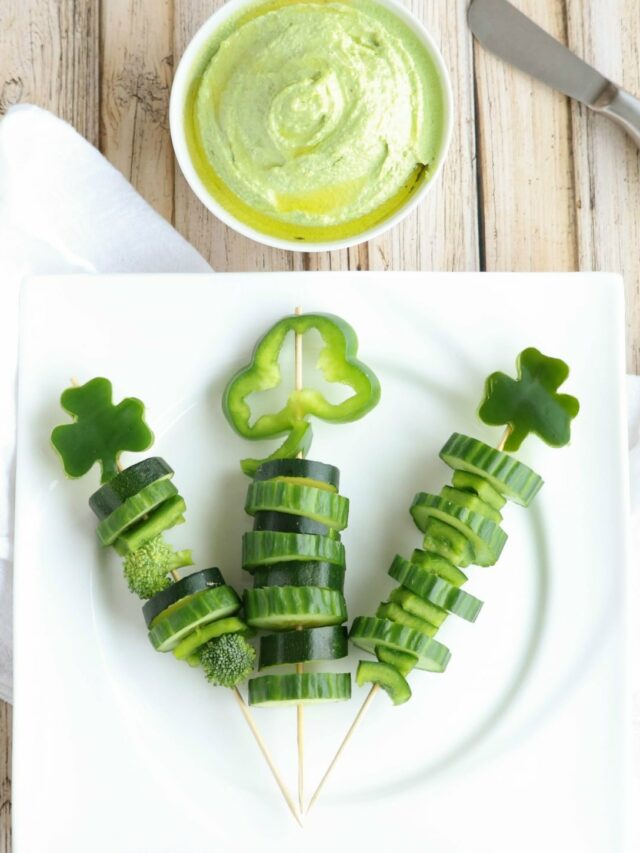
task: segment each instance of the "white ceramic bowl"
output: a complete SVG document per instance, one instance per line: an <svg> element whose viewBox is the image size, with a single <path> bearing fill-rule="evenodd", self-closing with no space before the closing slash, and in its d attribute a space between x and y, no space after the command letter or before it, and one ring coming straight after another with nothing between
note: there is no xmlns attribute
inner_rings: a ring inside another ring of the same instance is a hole
<svg viewBox="0 0 640 853"><path fill-rule="evenodd" d="M228 226L247 237L268 246L294 251L317 252L347 248L376 237L390 229L406 217L427 195L440 173L450 145L453 123L453 99L450 76L439 50L422 23L397 0L374 0L381 5L391 11L415 33L430 55L439 74L442 89L444 113L443 139L438 158L429 180L424 182L397 211L379 224L360 233L344 239L315 242L283 239L255 229L233 216L213 197L200 178L192 162L187 143L184 118L185 103L199 55L216 30L231 17L246 8L258 4L261 0L228 0L199 29L189 44L178 65L173 82L170 101L170 130L175 154L181 169L192 190L209 210Z"/></svg>

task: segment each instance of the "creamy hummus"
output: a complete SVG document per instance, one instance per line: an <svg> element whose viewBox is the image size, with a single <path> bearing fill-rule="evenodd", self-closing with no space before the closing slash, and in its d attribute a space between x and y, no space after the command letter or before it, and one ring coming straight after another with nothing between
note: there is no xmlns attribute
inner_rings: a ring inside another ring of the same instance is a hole
<svg viewBox="0 0 640 853"><path fill-rule="evenodd" d="M217 31L195 75L186 115L190 151L198 173L214 197L236 217L261 231L291 239L333 239L357 233L391 215L428 176L441 148L443 132L443 101L440 79L427 49L401 20L372 0L348 0L341 2L281 0L252 8Z"/></svg>

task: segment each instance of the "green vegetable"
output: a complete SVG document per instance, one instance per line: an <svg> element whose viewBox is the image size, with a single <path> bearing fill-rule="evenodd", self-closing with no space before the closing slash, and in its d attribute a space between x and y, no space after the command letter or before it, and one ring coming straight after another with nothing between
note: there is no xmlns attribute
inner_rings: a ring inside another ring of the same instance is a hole
<svg viewBox="0 0 640 853"><path fill-rule="evenodd" d="M430 551L415 549L412 554L411 562L422 566L430 572L442 578L458 588L468 581L468 577L458 568L449 561L438 554Z"/></svg>
<svg viewBox="0 0 640 853"><path fill-rule="evenodd" d="M253 528L256 531L277 531L289 533L318 535L328 537L335 540L340 540L340 533L336 530L305 516L268 510L255 512Z"/></svg>
<svg viewBox="0 0 640 853"><path fill-rule="evenodd" d="M138 398L126 398L115 406L112 401L112 386L110 381L104 378L94 378L83 385L66 389L61 396L61 406L73 417L74 423L57 426L51 434L51 442L61 457L66 475L76 478L86 474L97 461L101 467L101 482L106 483L118 474L118 460L122 451L143 451L153 443L153 434L144 421L144 405Z"/></svg>
<svg viewBox="0 0 640 853"><path fill-rule="evenodd" d="M411 697L411 689L404 676L393 666L385 663L365 661L360 661L357 668L356 681L359 686L369 683L380 686L388 694L394 705L399 705L408 701Z"/></svg>
<svg viewBox="0 0 640 853"><path fill-rule="evenodd" d="M186 503L180 495L176 495L165 500L158 506L139 521L126 529L114 542L113 546L118 553L123 556L137 550L147 542L171 528L185 522Z"/></svg>
<svg viewBox="0 0 640 853"><path fill-rule="evenodd" d="M502 514L486 503L477 496L465 491L446 486L441 489L440 494L444 499L464 507L478 514L483 515L496 524L500 524L503 519Z"/></svg>
<svg viewBox="0 0 640 853"><path fill-rule="evenodd" d="M380 662L388 664L392 666L405 677L414 669L419 659L415 655L384 646L376 646L375 651L376 656Z"/></svg>
<svg viewBox="0 0 640 853"><path fill-rule="evenodd" d="M419 565L410 562L396 556L389 570L389 575L407 589L426 601L438 607L454 614L468 621L475 621L483 605L481 601L473 596L461 590Z"/></svg>
<svg viewBox="0 0 640 853"><path fill-rule="evenodd" d="M261 466L267 462L284 458L291 458L300 454L304 457L309 452L313 436L312 425L307 420L294 425L282 445L271 454L263 459L248 458L242 459L240 463L241 469L247 476L254 477Z"/></svg>
<svg viewBox="0 0 640 853"><path fill-rule="evenodd" d="M111 544L123 533L168 499L177 495L177 489L173 483L168 480L162 480L152 483L145 487L137 494L129 498L112 513L98 524L96 532L102 544L106 546Z"/></svg>
<svg viewBox="0 0 640 853"><path fill-rule="evenodd" d="M158 457L150 457L128 467L119 473L110 481L99 488L89 499L89 505L100 521L104 519L121 506L127 499L132 497L152 483L172 478L174 472L164 460Z"/></svg>
<svg viewBox="0 0 640 853"><path fill-rule="evenodd" d="M333 660L346 657L348 653L347 629L342 626L330 626L299 630L291 630L275 634L270 634L262 637L260 641L260 669L272 666L315 661Z"/></svg>
<svg viewBox="0 0 640 853"><path fill-rule="evenodd" d="M308 560L316 560L345 566L345 550L342 543L328 537L306 534L287 533L278 531L250 531L243 534L242 547L242 566L250 571L257 566L289 561Z"/></svg>
<svg viewBox="0 0 640 853"><path fill-rule="evenodd" d="M192 558L191 551L187 550L177 552L160 536L149 541L136 551L127 555L124 560L124 574L130 590L135 593L141 598L148 599L168 586L172 583L167 576L172 571L192 564Z"/></svg>
<svg viewBox="0 0 640 853"><path fill-rule="evenodd" d="M438 628L443 624L448 615L446 610L437 606L402 587L393 590L389 597L390 602L398 605L409 613L414 615L434 626Z"/></svg>
<svg viewBox="0 0 640 853"><path fill-rule="evenodd" d="M244 590L245 613L248 624L255 628L274 630L284 630L301 626L307 628L341 624L347 620L347 613L345 599L341 592L329 589L312 587L264 587Z"/></svg>
<svg viewBox="0 0 640 853"><path fill-rule="evenodd" d="M480 476L488 481L493 488L509 499L524 506L528 506L541 488L543 484L543 479L530 468L507 453L498 450L476 439L454 432L440 452L440 457L451 468Z"/></svg>
<svg viewBox="0 0 640 853"><path fill-rule="evenodd" d="M338 530L346 529L348 522L349 500L341 495L322 489L275 480L253 482L248 489L245 510L249 515L266 510L277 511L294 515L303 516Z"/></svg>
<svg viewBox="0 0 640 853"><path fill-rule="evenodd" d="M427 518L433 517L451 525L468 538L474 551L474 563L483 566L495 565L507 540L507 535L503 530L484 516L438 496L426 493L419 493L414 497L410 512L419 530L425 531Z"/></svg>
<svg viewBox="0 0 640 853"><path fill-rule="evenodd" d="M380 397L380 385L374 373L356 358L358 345L356 334L350 325L337 316L326 314L305 314L285 317L274 325L258 342L249 365L238 372L228 384L223 396L223 410L231 426L241 435L248 439L257 440L283 435L311 415L330 422L342 423L355 420L363 416L376 405ZM342 402L333 405L319 391L306 387L292 391L285 406L277 413L260 415L251 425L251 410L247 402L249 395L278 387L281 380L279 357L285 339L289 333L305 334L314 329L321 334L324 345L316 364L327 382L347 385L355 392Z"/></svg>
<svg viewBox="0 0 640 853"><path fill-rule="evenodd" d="M388 620L369 617L358 617L354 620L350 633L350 639L355 646L372 654L376 654L376 648L381 646L412 654L417 657L416 668L433 672L444 672L452 655L446 646L420 632Z"/></svg>
<svg viewBox="0 0 640 853"><path fill-rule="evenodd" d="M351 680L349 674L337 673L306 673L302 674L268 675L256 677L249 681L249 705L262 706L304 704L316 704L335 701L344 701L351 698Z"/></svg>
<svg viewBox="0 0 640 853"><path fill-rule="evenodd" d="M215 685L231 688L247 678L254 668L256 653L254 647L239 633L226 633L216 638L210 640L200 648L200 661L208 681Z"/></svg>
<svg viewBox="0 0 640 853"><path fill-rule="evenodd" d="M153 619L149 632L149 640L157 651L166 652L173 650L184 637L200 625L233 615L239 611L241 604L236 592L230 586L217 586L194 594L183 599L168 608Z"/></svg>
<svg viewBox="0 0 640 853"><path fill-rule="evenodd" d="M287 586L306 587L304 586L321 587L342 591L344 587L345 567L321 561L290 561L255 568L252 573L253 577L254 587Z"/></svg>
<svg viewBox="0 0 640 853"><path fill-rule="evenodd" d="M569 376L569 366L562 360L546 356L533 347L520 353L517 359L517 377L516 381L502 372L493 373L486 381L484 399L479 410L479 416L484 423L492 425L506 425L511 430L504 446L506 451L517 451L528 434L534 433L552 447L562 447L569 443L570 437L571 420L577 416L580 407L577 399L571 396L556 393Z"/></svg>
<svg viewBox="0 0 640 853"><path fill-rule="evenodd" d="M477 495L486 503L498 511L502 509L507 500L485 479L481 476L464 471L454 470L452 481L454 488L464 491L468 491Z"/></svg>
<svg viewBox="0 0 640 853"><path fill-rule="evenodd" d="M269 480L290 482L295 485L307 485L335 492L339 489L340 472L338 468L329 464L312 460L287 458L263 462L255 474L255 481L262 481Z"/></svg>
<svg viewBox="0 0 640 853"><path fill-rule="evenodd" d="M426 522L424 533L423 546L425 552L431 552L457 567L468 567L474 559L474 553L470 542L466 536L448 524L437 518L429 517ZM461 571L458 576L465 577L456 585L461 585L467 580L467 576Z"/></svg>
<svg viewBox="0 0 640 853"><path fill-rule="evenodd" d="M197 628L185 637L173 650L174 655L177 659L190 660L202 645L213 639L228 633L247 633L250 628L240 619L234 616L213 621Z"/></svg>
<svg viewBox="0 0 640 853"><path fill-rule="evenodd" d="M185 576L154 596L142 606L143 615L148 628L156 616L174 605L181 600L203 590L225 585L224 577L218 568L212 567Z"/></svg>
<svg viewBox="0 0 640 853"><path fill-rule="evenodd" d="M406 611L399 605L392 602L384 602L377 607L376 618L383 620L388 620L420 632L428 637L432 638L436 635L438 628L425 620Z"/></svg>

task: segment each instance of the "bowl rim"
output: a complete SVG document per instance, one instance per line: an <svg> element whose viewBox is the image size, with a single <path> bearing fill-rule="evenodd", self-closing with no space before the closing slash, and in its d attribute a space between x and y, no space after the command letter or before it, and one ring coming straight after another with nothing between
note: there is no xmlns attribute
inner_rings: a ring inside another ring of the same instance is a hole
<svg viewBox="0 0 640 853"><path fill-rule="evenodd" d="M205 207L227 226L246 237L268 247L296 252L313 253L351 248L375 238L388 231L408 216L421 203L437 182L450 148L454 124L454 102L451 77L440 50L421 20L397 0L368 0L392 12L412 30L428 51L436 67L444 98L444 117L443 138L436 165L428 181L407 199L405 203L386 219L362 232L346 238L318 242L289 240L273 236L254 228L238 219L221 205L206 188L195 168L190 157L183 118L185 102L191 80L191 71L203 46L213 33L231 17L247 7L260 5L268 0L228 0L201 25L188 44L177 66L171 88L169 108L169 126L174 153L186 182Z"/></svg>

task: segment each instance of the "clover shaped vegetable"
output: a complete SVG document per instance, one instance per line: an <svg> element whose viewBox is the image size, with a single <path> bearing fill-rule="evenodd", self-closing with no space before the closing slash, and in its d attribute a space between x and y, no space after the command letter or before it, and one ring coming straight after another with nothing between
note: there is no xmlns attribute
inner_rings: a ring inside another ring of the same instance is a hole
<svg viewBox="0 0 640 853"><path fill-rule="evenodd" d="M344 423L361 418L376 405L380 397L380 385L374 373L356 358L358 345L357 337L351 326L339 317L328 314L305 314L288 316L276 323L261 339L255 347L250 364L237 373L228 384L223 397L223 410L232 427L245 438L257 440L280 436L290 431L308 416L314 416L329 422ZM318 330L323 340L324 346L320 353L317 365L327 382L344 384L355 392L339 404L330 403L320 391L305 387L299 390L292 390L285 405L277 413L261 415L251 426L251 411L246 399L250 394L275 388L281 383L279 357L284 342L289 331L302 335L312 329Z"/></svg>
<svg viewBox="0 0 640 853"><path fill-rule="evenodd" d="M518 378L516 380L498 371L487 378L485 388L485 397L479 409L479 416L484 423L491 425L508 425L511 431L504 445L506 451L517 451L529 433L534 433L552 447L561 447L569 443L571 422L579 412L579 401L571 396L557 393L557 389L565 382L569 374L569 366L562 360L546 356L534 348L529 348L520 353L517 359Z"/></svg>
<svg viewBox="0 0 640 853"><path fill-rule="evenodd" d="M138 398L125 398L117 406L112 403L112 386L110 381L104 378L94 378L83 385L66 389L61 396L61 406L74 418L74 423L57 426L52 432L51 440L62 459L65 472L70 477L76 478L86 474L97 461L101 466L101 483L107 482L118 473L118 460L122 450L141 451L146 449L153 443L153 434L144 420L144 405Z"/></svg>

